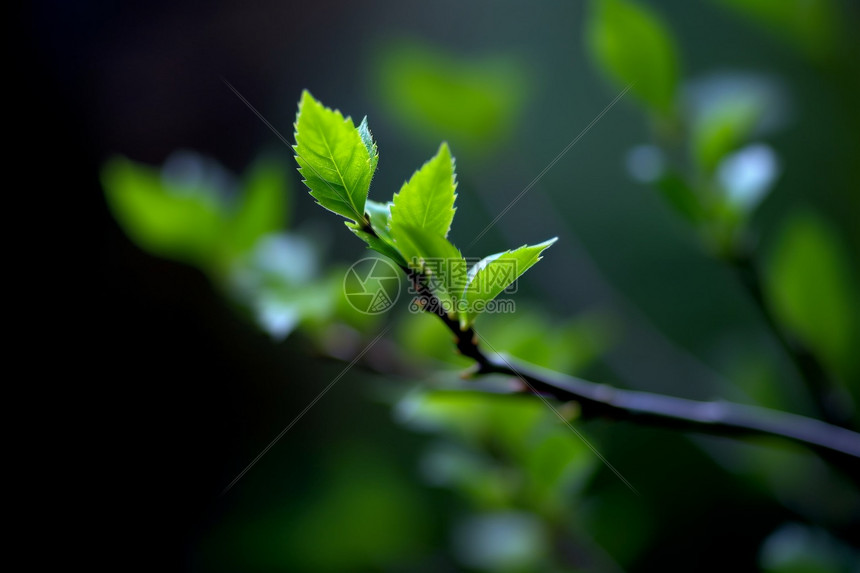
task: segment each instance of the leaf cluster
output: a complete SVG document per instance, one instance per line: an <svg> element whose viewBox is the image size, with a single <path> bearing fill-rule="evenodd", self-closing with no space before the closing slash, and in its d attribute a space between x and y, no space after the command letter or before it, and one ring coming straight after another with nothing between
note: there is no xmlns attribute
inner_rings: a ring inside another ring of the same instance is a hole
<svg viewBox="0 0 860 573"><path fill-rule="evenodd" d="M487 256L469 268L461 251L447 238L454 218L457 185L454 159L447 144L442 142L436 154L411 176L389 202L378 202L368 199L370 184L378 164L378 150L365 118L357 127L351 118L324 106L305 90L301 97L295 124L295 156L304 183L321 206L348 219L346 226L372 249L390 258L403 269L417 274L449 316L459 321L461 329L466 330L474 323L483 308L540 259L542 251L551 245L556 239Z"/></svg>

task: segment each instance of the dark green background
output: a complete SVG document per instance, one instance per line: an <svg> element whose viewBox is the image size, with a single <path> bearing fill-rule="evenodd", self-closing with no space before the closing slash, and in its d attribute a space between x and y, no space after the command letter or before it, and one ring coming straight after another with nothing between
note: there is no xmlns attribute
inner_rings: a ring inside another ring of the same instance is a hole
<svg viewBox="0 0 860 573"><path fill-rule="evenodd" d="M96 264L92 311L85 314L101 335L91 345L98 356L88 392L107 403L93 420L90 442L108 456L93 468L93 496L108 500L102 544L92 547L93 555L123 569L133 566L174 570L301 570L312 567L302 555L342 550L332 539L361 534L359 549L393 535L404 557L387 570L439 571L457 569L448 551L454 517L464 512L463 501L451 492L423 485L415 467L427 439L396 424L378 395L379 380L357 369L341 381L226 497L218 492L342 369L342 364L319 358L300 334L276 345L233 312L198 271L143 254L123 234L106 209L98 182L98 168L113 153L158 165L176 148L193 148L240 172L265 148L291 162L291 153L221 82L225 77L289 140L298 96L303 88L355 118L368 114L381 156L371 198L387 197L433 152L438 144L411 133L384 107L376 62L392 39L415 38L462 57L501 53L522 62L531 80L528 100L511 127L512 138L493 149L476 150L449 140L458 159L459 209L451 237L462 246L469 241L619 93L601 78L587 57L582 36L584 8L581 2L263 2L250 4L225 2L33 3L18 12L32 66L28 89L51 123L63 157L45 161L66 196L85 210L83 232L95 238L78 256ZM696 398L727 398L811 413L808 397L732 273L699 248L694 235L648 187L630 181L622 164L628 148L650 140L647 121L629 96L617 104L467 255L479 255L555 235L561 239L522 284L520 297L536 299L558 318L598 307L619 317L623 335L597 373L602 382ZM595 421L582 429L644 495L633 498L605 467L580 502L596 542L636 571L754 570L761 540L785 520L809 520L809 514L778 503L761 485L729 470L681 434ZM666 18L680 45L685 78L725 69L765 73L781 83L791 102L790 122L770 140L783 162L783 177L752 222L766 254L785 216L797 209L813 209L826 220L857 261L858 137L857 79L836 66L812 62L781 38L710 2L676 1L648 3ZM327 500L353 479L377 484L397 501L392 514L373 519L375 504L348 506L318 529L295 517L320 511L314 500ZM331 236L330 259L349 264L363 252L360 243L306 197L294 175L294 223ZM332 569L362 569L361 560L331 558ZM857 30L857 5L846 1L846 29ZM826 491L810 491L810 505L835 503ZM711 439L711 446L739 456L726 441ZM762 376L742 375L758 367Z"/></svg>

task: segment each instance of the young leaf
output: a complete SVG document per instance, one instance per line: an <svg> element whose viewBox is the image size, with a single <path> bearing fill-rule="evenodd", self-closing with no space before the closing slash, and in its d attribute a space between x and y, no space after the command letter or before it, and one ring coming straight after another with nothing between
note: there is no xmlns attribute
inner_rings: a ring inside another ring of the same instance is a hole
<svg viewBox="0 0 860 573"><path fill-rule="evenodd" d="M663 22L653 13L641 5L625 0L596 0L593 4L586 32L586 40L593 57L607 75L623 86L632 84L631 91L648 106L660 115L669 115L675 103L679 71L678 56L672 38Z"/></svg>
<svg viewBox="0 0 860 573"><path fill-rule="evenodd" d="M454 206L456 185L453 159L446 143L442 143L436 155L417 171L394 197L391 209L391 226L393 232L397 227L408 226L423 229L432 234L447 237L455 212Z"/></svg>
<svg viewBox="0 0 860 573"><path fill-rule="evenodd" d="M465 307L460 314L461 329L465 330L473 324L480 312L478 308L493 300L497 296L527 270L541 259L540 254L558 239L554 238L533 246L524 246L514 250L491 255L476 264L469 270L467 283L463 292Z"/></svg>
<svg viewBox="0 0 860 573"><path fill-rule="evenodd" d="M362 221L369 187L377 161L375 145L365 124L364 135L354 125L350 117L344 118L339 111L326 108L308 92L303 91L295 124L296 144L293 148L300 172L311 194L321 206L356 222Z"/></svg>
<svg viewBox="0 0 860 573"><path fill-rule="evenodd" d="M466 283L467 273L467 265L459 250L443 236L418 227L402 225L397 227L392 226L391 231L395 244L411 268L423 273L430 288L448 312L454 311L457 301Z"/></svg>
<svg viewBox="0 0 860 573"><path fill-rule="evenodd" d="M366 212L369 217L370 223L375 235L367 231L357 224L346 221L347 228L368 244L370 248L394 260L398 265L406 266L406 261L395 246L389 230L389 223L391 203L381 203L370 200L366 202Z"/></svg>

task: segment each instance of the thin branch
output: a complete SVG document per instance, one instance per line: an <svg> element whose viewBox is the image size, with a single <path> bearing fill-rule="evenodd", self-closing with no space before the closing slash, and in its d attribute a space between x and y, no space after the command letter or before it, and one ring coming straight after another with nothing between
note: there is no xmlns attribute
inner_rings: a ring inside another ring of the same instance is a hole
<svg viewBox="0 0 860 573"><path fill-rule="evenodd" d="M473 375L502 374L520 379L523 383L521 392L545 395L561 401L575 401L580 405L582 417L604 417L658 427L678 429L716 435L740 436L745 435L773 436L794 441L828 453L835 453L860 459L860 434L849 430L814 419L764 408L720 401L704 402L651 393L617 389L512 360L508 357L486 355L480 347L476 333L472 328L461 330L458 320L445 312L440 302L425 283L422 273L404 266L400 266L412 282L425 311L437 315L453 334L457 352L477 362ZM368 224L365 230L374 233Z"/></svg>
<svg viewBox="0 0 860 573"><path fill-rule="evenodd" d="M492 358L480 372L504 374L524 379L533 390L563 401L575 401L579 403L584 416L605 417L648 425L720 435L770 435L860 458L860 434L814 419L764 408L720 401L704 402L645 392L618 389L517 362L507 357L503 359Z"/></svg>

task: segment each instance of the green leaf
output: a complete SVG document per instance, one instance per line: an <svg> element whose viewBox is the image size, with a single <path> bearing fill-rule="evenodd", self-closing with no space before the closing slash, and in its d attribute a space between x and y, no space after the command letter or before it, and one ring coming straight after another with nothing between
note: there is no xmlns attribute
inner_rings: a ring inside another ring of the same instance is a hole
<svg viewBox="0 0 860 573"><path fill-rule="evenodd" d="M375 147L365 124L364 135L354 125L350 117L344 118L339 111L326 108L308 92L304 90L300 103L295 125L296 144L293 148L300 172L311 194L321 206L356 222L363 221L364 210L370 184L376 165Z"/></svg>
<svg viewBox="0 0 860 573"><path fill-rule="evenodd" d="M586 32L586 40L592 56L607 75L623 87L631 85L631 92L660 116L670 116L675 104L679 72L678 54L672 38L666 26L656 14L642 5L624 0L596 0L592 5Z"/></svg>
<svg viewBox="0 0 860 573"><path fill-rule="evenodd" d="M442 143L436 155L413 174L409 181L402 186L400 192L394 195L390 222L392 230L403 226L407 226L425 230L431 234L447 237L456 210L453 206L456 198L456 185L453 159L446 143Z"/></svg>
<svg viewBox="0 0 860 573"><path fill-rule="evenodd" d="M456 305L467 279L467 265L459 250L444 237L421 228L403 225L396 227L392 225L391 234L399 251L411 268L423 273L431 290L450 314L456 309Z"/></svg>
<svg viewBox="0 0 860 573"><path fill-rule="evenodd" d="M252 248L260 237L283 230L286 226L288 213L287 178L281 163L269 160L259 160L251 169L245 178L238 210L232 222L231 248L237 253L243 253Z"/></svg>
<svg viewBox="0 0 860 573"><path fill-rule="evenodd" d="M467 283L463 294L463 298L466 304L460 315L461 328L464 330L471 326L480 313L479 308L495 298L533 265L541 259L540 254L558 239L554 238L537 245L521 247L515 250L491 255L476 264L469 270Z"/></svg>
<svg viewBox="0 0 860 573"><path fill-rule="evenodd" d="M799 336L833 367L849 369L856 358L857 289L852 277L849 257L843 250L838 238L824 221L807 213L791 218L782 232L772 257L768 275L769 294L775 311L784 324Z"/></svg>
<svg viewBox="0 0 860 573"><path fill-rule="evenodd" d="M211 269L217 262L222 252L223 240L222 233L226 223L225 211L213 192L207 195L205 189L192 193L170 187L163 178L160 171L124 158L114 158L107 162L100 173L109 208L124 230L137 245L151 254Z"/></svg>

